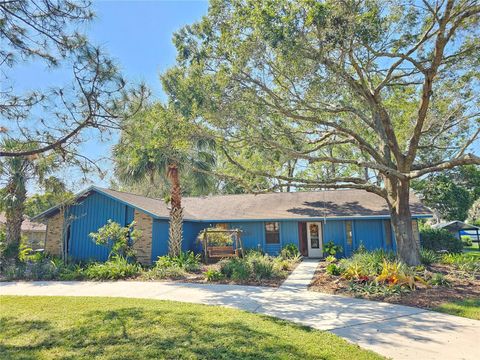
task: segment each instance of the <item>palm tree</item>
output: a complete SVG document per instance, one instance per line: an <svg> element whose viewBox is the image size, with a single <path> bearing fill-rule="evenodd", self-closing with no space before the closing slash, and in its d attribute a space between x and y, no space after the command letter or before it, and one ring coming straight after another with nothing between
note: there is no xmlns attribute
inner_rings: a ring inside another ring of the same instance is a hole
<svg viewBox="0 0 480 360"><path fill-rule="evenodd" d="M181 252L183 215L182 200L181 173L187 174L198 188L208 188L211 177L207 173L215 163L215 157L212 150L214 145L212 141L193 129L192 125L183 117L170 107L159 104L149 106L134 117L128 120L123 129L120 141L114 148L115 174L121 182L128 185L148 181L152 185L157 184L157 176L169 182L170 219L169 234L169 255L176 256Z"/></svg>
<svg viewBox="0 0 480 360"><path fill-rule="evenodd" d="M24 218L26 196L27 194L27 183L31 178L38 177L40 184L43 180L45 175L54 168L54 155L43 154L41 155L8 157L2 158L0 162L0 174L6 183L2 190L2 195L0 201L2 210L5 211L6 223L6 244L8 249L7 256L13 258L17 256L21 239L21 228ZM18 151L27 150L34 147L34 144L24 143L10 139L2 141L2 147L10 151Z"/></svg>

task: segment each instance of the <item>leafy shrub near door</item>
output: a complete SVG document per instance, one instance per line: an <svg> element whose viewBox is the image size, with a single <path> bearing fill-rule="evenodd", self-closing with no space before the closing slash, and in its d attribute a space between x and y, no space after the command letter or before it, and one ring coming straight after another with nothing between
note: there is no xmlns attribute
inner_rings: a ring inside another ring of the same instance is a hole
<svg viewBox="0 0 480 360"><path fill-rule="evenodd" d="M298 247L294 244L292 243L288 243L290 244L286 244L282 249L280 253L280 256L285 259L292 259L296 258L301 255L300 254Z"/></svg>
<svg viewBox="0 0 480 360"><path fill-rule="evenodd" d="M329 241L328 243L324 245L324 251L327 255L331 255L334 256L338 253L342 252L343 250L342 246L338 245L336 245L333 241Z"/></svg>

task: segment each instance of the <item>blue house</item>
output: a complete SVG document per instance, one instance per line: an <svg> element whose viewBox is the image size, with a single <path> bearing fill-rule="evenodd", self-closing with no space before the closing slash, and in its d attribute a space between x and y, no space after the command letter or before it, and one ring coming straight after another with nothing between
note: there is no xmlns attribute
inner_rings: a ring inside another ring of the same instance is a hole
<svg viewBox="0 0 480 360"><path fill-rule="evenodd" d="M229 195L222 195L203 197L187 197L183 199L184 213L183 250L200 251L196 238L202 229L213 227L240 229L244 248L259 249L271 255L277 255L282 247L290 243L296 244L305 257L322 257L324 244L331 241L343 247L343 256L349 256L361 243L369 250L377 249L394 250L396 246L387 205L381 196L360 190L329 190L327 191ZM135 220L136 227L142 231L142 237L134 244L138 261L148 265L168 252L169 209L163 200L97 187L91 187L76 196L74 203L54 207L35 217L47 223L45 250L51 254L68 256L76 260L107 260L108 250L104 247L96 245L89 236L110 220L126 225ZM418 240L418 228L416 222L418 218L431 217L431 212L412 195L411 208L414 231Z"/></svg>

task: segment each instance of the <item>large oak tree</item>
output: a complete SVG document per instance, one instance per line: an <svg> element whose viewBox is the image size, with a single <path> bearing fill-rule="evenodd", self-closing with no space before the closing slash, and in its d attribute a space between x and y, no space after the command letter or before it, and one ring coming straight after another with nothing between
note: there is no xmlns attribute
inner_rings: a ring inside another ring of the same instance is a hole
<svg viewBox="0 0 480 360"><path fill-rule="evenodd" d="M383 197L390 208L399 257L409 264L419 264L419 250L413 236L409 200L410 182L427 174L466 164L480 164L480 158L469 150L479 136L479 79L480 45L479 2L463 0L384 1L246 0L212 0L208 14L200 22L184 28L175 35L174 41L178 51L178 64L163 77L164 86L179 109L216 132L221 147L231 162L244 172L279 180L277 187L294 185L303 188L350 188L363 189ZM265 164L269 163L269 154L286 156L296 161L301 170L294 175L269 171L269 167L253 166L246 157L238 156L245 148L262 149ZM314 168L330 170L312 172Z"/></svg>

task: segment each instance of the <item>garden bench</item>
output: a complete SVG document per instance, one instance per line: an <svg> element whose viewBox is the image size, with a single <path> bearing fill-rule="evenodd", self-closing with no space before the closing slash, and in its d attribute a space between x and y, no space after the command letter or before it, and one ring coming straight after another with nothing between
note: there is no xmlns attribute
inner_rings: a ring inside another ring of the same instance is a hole
<svg viewBox="0 0 480 360"><path fill-rule="evenodd" d="M207 246L208 257L211 258L220 258L235 257L236 255L235 251L232 246L209 246L208 248Z"/></svg>

